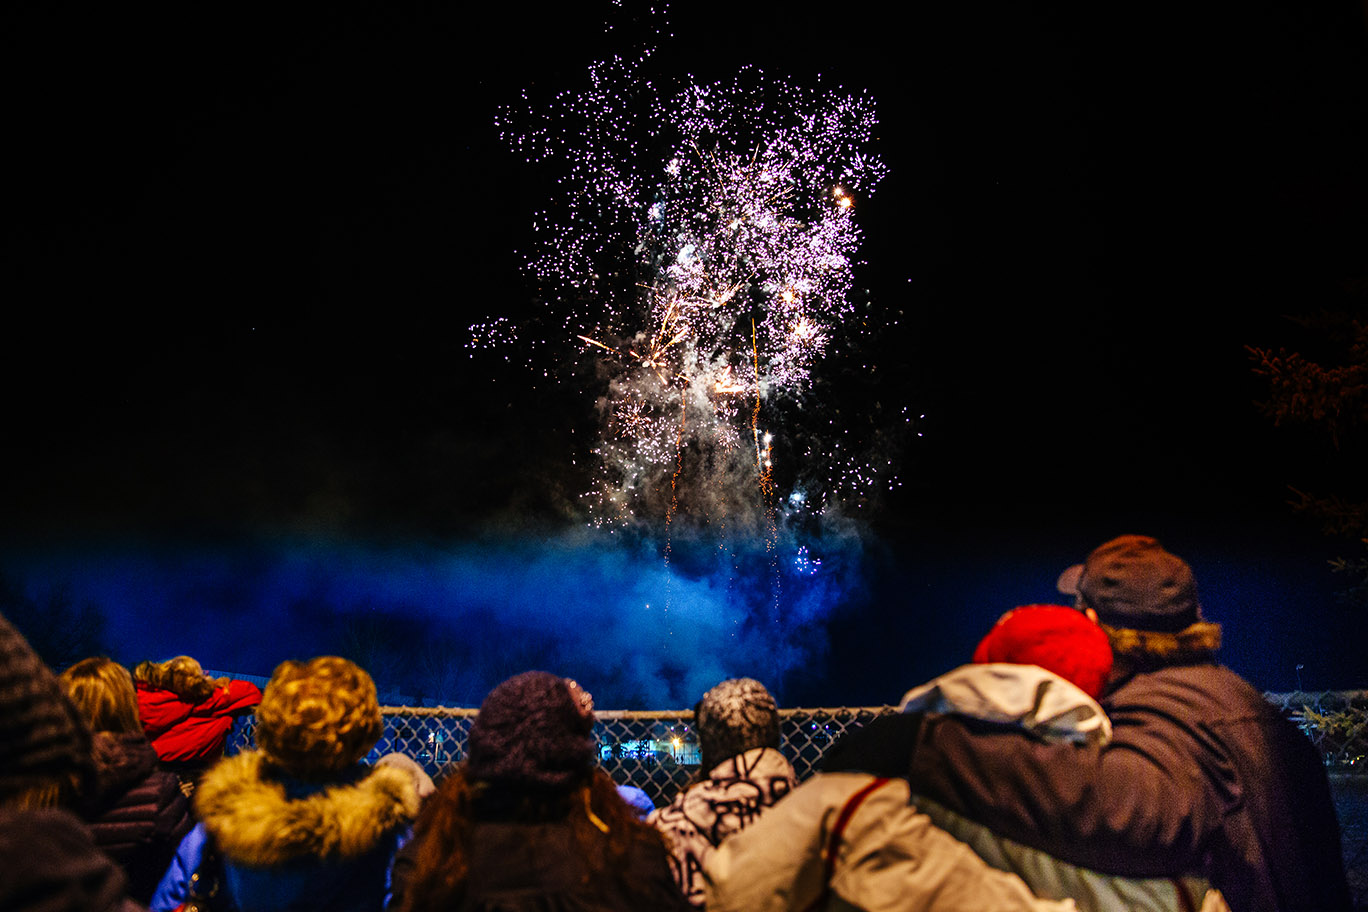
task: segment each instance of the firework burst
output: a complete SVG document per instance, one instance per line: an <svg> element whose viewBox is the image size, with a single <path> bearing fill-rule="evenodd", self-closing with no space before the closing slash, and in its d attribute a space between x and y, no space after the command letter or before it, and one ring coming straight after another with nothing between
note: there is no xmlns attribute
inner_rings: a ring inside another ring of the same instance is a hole
<svg viewBox="0 0 1368 912"><path fill-rule="evenodd" d="M820 362L867 319L856 320L853 269L861 235L854 219L858 200L871 194L887 169L869 150L876 122L874 102L867 95L796 85L745 67L729 81L701 85L691 78L670 85L650 77L650 51L633 60L614 58L590 66L588 88L539 103L528 99L499 113L498 124L504 141L531 161L555 165L560 194L534 221L540 244L528 263L546 297L557 331L595 362L602 433L595 448L599 478L587 501L595 522L616 523L645 516L688 517L745 532L763 522L775 492L774 440L802 409ZM472 328L477 344L517 334L498 320ZM838 468L814 502L818 508L832 498L849 468Z"/></svg>

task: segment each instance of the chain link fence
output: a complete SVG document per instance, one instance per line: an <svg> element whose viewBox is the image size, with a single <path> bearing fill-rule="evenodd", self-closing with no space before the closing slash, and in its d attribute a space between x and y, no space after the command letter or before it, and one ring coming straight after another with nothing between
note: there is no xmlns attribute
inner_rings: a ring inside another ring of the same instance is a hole
<svg viewBox="0 0 1368 912"><path fill-rule="evenodd" d="M1273 704L1279 707L1308 735L1324 757L1328 769L1334 772L1368 774L1368 690L1352 691L1298 692L1265 695Z"/></svg>
<svg viewBox="0 0 1368 912"><path fill-rule="evenodd" d="M1357 909L1368 911L1368 758L1368 691L1267 694L1266 697L1304 730L1323 755L1340 814L1345 865ZM599 711L595 730L600 764L617 783L641 787L658 807L666 803L699 774L699 750L690 710L662 711ZM435 778L464 759L467 737L477 709L383 707L384 733L367 760L372 762L387 753L398 752L413 758ZM781 709L781 749L802 781L817 772L827 748L847 732L881 715L896 712L894 706ZM229 754L254 745L254 717L240 717L229 739Z"/></svg>
<svg viewBox="0 0 1368 912"><path fill-rule="evenodd" d="M657 806L665 804L697 775L700 759L698 743L692 728L692 711L631 711L597 710L595 730L599 763L617 783L641 787ZM468 733L478 710L469 708L383 707L384 731L366 762L397 751L414 759L434 778L440 778L449 766L463 761ZM859 727L879 715L896 712L894 707L781 709L781 750L791 761L800 780L808 778L817 771L828 746L848 730ZM255 718L247 715L238 719L228 741L227 753L234 753L254 745Z"/></svg>
<svg viewBox="0 0 1368 912"><path fill-rule="evenodd" d="M1356 909L1368 912L1368 691L1301 692L1265 695L1302 728L1316 745L1325 760L1339 815L1345 867Z"/></svg>
<svg viewBox="0 0 1368 912"><path fill-rule="evenodd" d="M643 788L658 805L698 773L699 753L690 710L660 711L598 710L595 730L600 763L617 782ZM1331 774L1368 774L1368 691L1326 691L1265 695L1303 730L1320 751ZM383 706L384 732L368 760L394 751L414 758L435 778L464 758L466 739L477 709L467 708ZM846 733L878 716L897 711L891 706L870 707L798 708L781 710L781 747L802 781L816 772L829 745ZM239 719L229 739L229 754L254 744L255 720L251 715Z"/></svg>

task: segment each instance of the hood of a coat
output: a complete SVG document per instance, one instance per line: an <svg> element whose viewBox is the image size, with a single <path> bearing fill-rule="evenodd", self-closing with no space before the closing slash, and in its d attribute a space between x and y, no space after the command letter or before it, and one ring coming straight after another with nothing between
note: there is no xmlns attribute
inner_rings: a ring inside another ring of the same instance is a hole
<svg viewBox="0 0 1368 912"><path fill-rule="evenodd" d="M1118 628L1102 625L1110 639L1114 654L1136 668L1155 668L1169 666L1213 662L1221 644L1221 626L1215 622L1200 621L1174 633Z"/></svg>
<svg viewBox="0 0 1368 912"><path fill-rule="evenodd" d="M188 719L195 705L183 700L172 691L147 687L140 683L137 687L139 716L148 738L153 740Z"/></svg>
<svg viewBox="0 0 1368 912"><path fill-rule="evenodd" d="M92 747L97 779L96 790L97 795L121 794L147 778L157 767L157 755L143 733L123 733L99 732L93 736Z"/></svg>
<svg viewBox="0 0 1368 912"><path fill-rule="evenodd" d="M1016 725L1045 739L1104 744L1111 740L1111 723L1100 705L1075 685L1060 676L1038 666L1003 663L965 664L908 692L900 704L900 711L951 713L1005 725Z"/></svg>
<svg viewBox="0 0 1368 912"><path fill-rule="evenodd" d="M354 781L312 784L275 779L266 775L261 753L253 751L226 758L206 773L195 792L195 809L226 858L249 867L272 867L298 859L355 858L373 849L382 839L414 821L420 804L414 779L406 770L378 766Z"/></svg>

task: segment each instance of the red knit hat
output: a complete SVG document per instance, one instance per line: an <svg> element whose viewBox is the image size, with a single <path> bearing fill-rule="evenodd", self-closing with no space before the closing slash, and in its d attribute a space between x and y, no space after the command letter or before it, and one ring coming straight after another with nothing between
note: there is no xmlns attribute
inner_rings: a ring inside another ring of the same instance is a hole
<svg viewBox="0 0 1368 912"><path fill-rule="evenodd" d="M1106 632L1080 611L1059 605L1029 605L1014 609L1003 616L976 648L973 657L975 663L999 662L1037 665L1070 681L1095 699L1099 697L1111 671L1113 656Z"/></svg>

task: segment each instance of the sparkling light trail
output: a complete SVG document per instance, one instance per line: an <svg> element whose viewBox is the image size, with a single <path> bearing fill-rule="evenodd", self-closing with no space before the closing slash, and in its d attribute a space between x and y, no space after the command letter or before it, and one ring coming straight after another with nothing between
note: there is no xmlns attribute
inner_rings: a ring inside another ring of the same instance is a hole
<svg viewBox="0 0 1368 912"><path fill-rule="evenodd" d="M617 57L590 65L588 88L504 109L497 120L504 141L529 160L556 168L558 195L534 220L540 244L528 260L532 276L550 294L545 304L566 337L599 361L597 399L603 428L596 447L599 478L586 499L594 522L607 525L650 516L724 522L733 530L764 533L774 522L775 437L802 414L815 370L843 336L878 329L856 314L853 269L861 235L854 219L857 201L872 194L887 168L869 149L874 140L875 106L869 95L794 84L744 67L730 80L707 84L652 78L650 49L633 61ZM865 475L843 465L832 472L830 489L796 502L820 510L844 480ZM496 344L516 334L498 319L472 329L473 345ZM754 453L741 445L743 433L754 441Z"/></svg>

